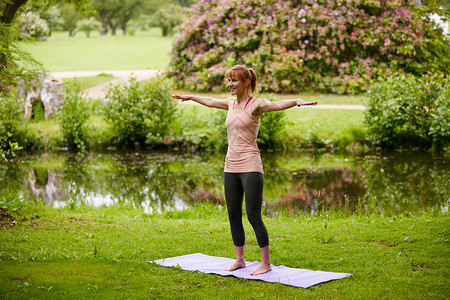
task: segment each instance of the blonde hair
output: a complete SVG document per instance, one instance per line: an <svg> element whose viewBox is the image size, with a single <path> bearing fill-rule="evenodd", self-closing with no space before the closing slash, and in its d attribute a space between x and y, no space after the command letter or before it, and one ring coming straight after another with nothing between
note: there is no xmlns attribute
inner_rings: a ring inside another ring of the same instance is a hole
<svg viewBox="0 0 450 300"><path fill-rule="evenodd" d="M257 79L255 71L251 68L249 68L243 65L236 65L234 66L225 73L225 79L232 78L236 78L243 82L245 82L247 79L250 80L250 89L252 93L254 93L256 89L256 81Z"/></svg>

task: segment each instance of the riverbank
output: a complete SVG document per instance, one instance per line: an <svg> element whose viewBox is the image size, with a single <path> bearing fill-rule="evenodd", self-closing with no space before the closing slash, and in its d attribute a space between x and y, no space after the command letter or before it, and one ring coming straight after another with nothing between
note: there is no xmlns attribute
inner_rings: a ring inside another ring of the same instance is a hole
<svg viewBox="0 0 450 300"><path fill-rule="evenodd" d="M331 97L327 95L326 99L327 105L336 105L329 108L320 109L310 108L297 108L286 111L284 119L284 129L274 136L276 150L292 150L306 148L322 148L359 151L368 149L368 143L365 139L365 132L362 125L363 119L363 111L358 109L340 109L339 101L354 103L352 96L347 98L340 96ZM221 115L219 111L196 105L182 103L177 106L177 116L170 126L169 135L165 141L155 147L166 149L179 149L191 151L204 150L223 150L226 140L224 123L225 115ZM27 136L20 144L29 149L40 151L50 151L66 147L63 141L61 126L56 118L45 120L41 118L25 122ZM90 116L85 126L86 144L88 150L102 150L112 147L122 147L116 143L117 134L111 124L107 123L102 113L103 103L99 100L87 100ZM264 134L269 128L262 127L259 134ZM141 143L140 148L146 148ZM314 97L313 94L306 97ZM260 144L263 150L264 145Z"/></svg>
<svg viewBox="0 0 450 300"><path fill-rule="evenodd" d="M182 211L171 211L160 214L147 214L130 206L91 208L70 205L60 210L16 201L1 212L11 218L2 217L0 268L0 292L6 299L31 298L134 298L138 299L199 298L237 299L241 298L288 299L296 298L339 299L415 299L420 298L446 299L450 296L448 279L450 262L448 245L449 233L448 228L449 218L447 213L431 211L415 215L390 216L325 212L312 216L304 214L287 216L280 213L272 217L265 217L271 241L272 264L306 269L354 273L351 277L306 289L179 270L146 263L151 260L198 252L214 256L234 257L225 208L200 203ZM249 225L245 222L247 237L246 257L248 261L259 260L259 250Z"/></svg>

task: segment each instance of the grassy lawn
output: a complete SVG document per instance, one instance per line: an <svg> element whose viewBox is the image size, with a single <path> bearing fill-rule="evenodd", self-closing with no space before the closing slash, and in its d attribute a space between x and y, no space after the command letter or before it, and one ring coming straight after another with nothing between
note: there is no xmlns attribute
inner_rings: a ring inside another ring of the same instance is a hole
<svg viewBox="0 0 450 300"><path fill-rule="evenodd" d="M82 77L77 77L76 80L80 82L82 88L85 89L110 81L117 78L110 74L105 74L103 73L96 76ZM68 82L72 82L76 79L74 78L64 78L61 80Z"/></svg>
<svg viewBox="0 0 450 300"><path fill-rule="evenodd" d="M173 37L162 37L161 33L159 28L153 28L144 32L138 31L135 36L123 36L119 30L117 36L100 36L97 32L88 39L83 33L79 32L75 37L69 38L67 32L54 32L50 38L46 41L41 41L30 43L22 43L22 47L33 55L37 60L41 62L48 71L104 70L156 69L162 68L166 68L170 59L169 52L171 48Z"/></svg>
<svg viewBox="0 0 450 300"><path fill-rule="evenodd" d="M4 299L68 299L92 298L103 299L115 298L158 299L180 298L195 299L256 299L432 299L448 299L450 295L449 273L450 259L448 244L448 214L428 212L415 216L346 215L338 213L325 213L312 217L306 215L265 217L271 241L271 258L273 264L306 269L354 273L351 277L306 289L179 270L146 263L146 261L199 252L213 256L235 257L225 210L220 207L197 205L183 211L154 215L144 214L141 210L124 207L97 208L71 207L61 209L28 207L15 212L18 224L0 230L2 242L0 256L0 293ZM259 250L254 236L246 220L247 243L246 252L247 261L259 260Z"/></svg>

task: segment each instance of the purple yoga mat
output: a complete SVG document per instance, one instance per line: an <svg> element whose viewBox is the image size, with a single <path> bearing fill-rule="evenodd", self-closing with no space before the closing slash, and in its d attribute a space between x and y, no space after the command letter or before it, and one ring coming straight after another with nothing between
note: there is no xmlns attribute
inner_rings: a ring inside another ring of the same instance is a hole
<svg viewBox="0 0 450 300"><path fill-rule="evenodd" d="M247 262L246 267L232 272L223 270L234 263L234 259L211 256L199 253L186 255L151 261L148 263L155 263L167 267L180 267L182 270L197 271L204 273L215 274L223 276L234 276L240 278L270 282L277 282L283 284L298 287L307 288L321 283L344 278L353 275L349 273L342 273L315 271L304 269L297 269L284 266L276 266L272 265L272 271L261 275L254 276L250 275L259 265L259 262Z"/></svg>

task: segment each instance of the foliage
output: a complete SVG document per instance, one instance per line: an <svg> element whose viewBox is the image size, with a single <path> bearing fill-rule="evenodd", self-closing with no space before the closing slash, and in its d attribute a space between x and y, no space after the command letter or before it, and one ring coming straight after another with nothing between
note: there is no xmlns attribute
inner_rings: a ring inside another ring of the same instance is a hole
<svg viewBox="0 0 450 300"><path fill-rule="evenodd" d="M62 130L63 140L69 149L73 149L80 150L84 152L86 148L86 140L85 125L89 115L87 108L87 104L83 101L83 94L81 84L76 80L70 83L66 83L64 87L64 103L58 115L59 120Z"/></svg>
<svg viewBox="0 0 450 300"><path fill-rule="evenodd" d="M91 31L96 31L100 29L100 22L99 22L93 17L88 18L90 19L83 19L79 21L78 21L76 26L78 30L85 32L86 35L89 39Z"/></svg>
<svg viewBox="0 0 450 300"><path fill-rule="evenodd" d="M390 148L400 148L419 147L427 149L432 147L437 150L450 145L450 79L442 75L428 74L421 77L408 76L403 74L389 77L380 83L373 86L369 93L370 98L367 103L368 108L365 112L365 121L369 138L374 144Z"/></svg>
<svg viewBox="0 0 450 300"><path fill-rule="evenodd" d="M59 30L63 30L63 20L61 16L61 12L58 6L53 6L41 12L40 13L40 17L46 20L47 23L49 28L50 34L51 36L51 31Z"/></svg>
<svg viewBox="0 0 450 300"><path fill-rule="evenodd" d="M0 147L4 151L8 151L15 148L11 143L11 137L14 136L14 139L19 140L23 139L26 133L26 126L24 122L24 117L22 113L22 110L24 106L23 102L20 98L16 100L16 96L11 95L8 97L0 97Z"/></svg>
<svg viewBox="0 0 450 300"><path fill-rule="evenodd" d="M440 69L444 73L450 73L450 52L449 41L444 38L441 28L437 30L429 17L430 13L445 14L438 7L435 0L429 1L423 6L416 5L414 0L365 1L361 0L352 1L336 0L325 2L292 0L288 1L257 0L245 1L236 0L224 1L214 1L200 0L192 8L187 21L180 28L180 35L175 39L169 74L177 79L179 87L197 91L224 90L223 78L225 71L233 65L240 63L252 66L260 77L262 91L285 92L316 91L338 93L357 93L366 91L371 80L397 71L418 74Z"/></svg>
<svg viewBox="0 0 450 300"><path fill-rule="evenodd" d="M38 62L27 52L22 50L20 46L17 43L18 40L27 39L18 30L16 25L6 24L0 22L0 97L10 97L12 94L15 87L32 87L40 84L36 80L36 74L42 69L42 65Z"/></svg>
<svg viewBox="0 0 450 300"><path fill-rule="evenodd" d="M134 78L130 79L128 85L124 85L110 86L106 96L107 101L104 112L108 122L112 124L117 133L117 143L129 146L136 142L142 144L146 143L150 144L161 143L169 131L169 127L175 115L176 109L176 103L171 96L171 88L166 80L159 76L146 81L139 82Z"/></svg>
<svg viewBox="0 0 450 300"><path fill-rule="evenodd" d="M78 11L74 9L74 5L70 4L64 4L61 8L61 14L63 21L63 28L68 31L70 37L74 36L76 32L77 26L77 21L81 19L81 15Z"/></svg>
<svg viewBox="0 0 450 300"><path fill-rule="evenodd" d="M279 136L280 132L284 129L286 122L285 115L285 111L277 111L275 112L265 113L261 115L260 122L260 126L257 141L259 147L261 148L270 149L279 148ZM273 101L273 98L269 100Z"/></svg>
<svg viewBox="0 0 450 300"><path fill-rule="evenodd" d="M170 6L160 8L152 17L151 25L156 26L161 28L163 36L167 36L170 34L172 34L176 26L180 25L184 20L184 11L182 7L177 5L168 5Z"/></svg>
<svg viewBox="0 0 450 300"><path fill-rule="evenodd" d="M42 65L35 60L26 52L20 49L17 44L18 40L24 39L24 37L20 32L18 27L16 15L18 11L23 11L27 9L32 9L38 7L48 7L63 0L31 0L27 1L19 0L0 1L0 97L11 92L12 89L19 86L26 86L30 88L33 80L36 80L38 70L42 71ZM86 7L89 0L66 0L75 4L75 7L80 10Z"/></svg>
<svg viewBox="0 0 450 300"><path fill-rule="evenodd" d="M49 34L49 28L45 19L41 19L39 15L33 12L29 11L21 15L18 21L18 27L20 31L23 36L28 37L35 39L46 39Z"/></svg>
<svg viewBox="0 0 450 300"><path fill-rule="evenodd" d="M106 35L108 29L108 25L111 30L113 36L116 34L116 30L119 26L123 29L123 34L126 35L127 27L127 23L134 17L142 12L142 8L146 1L142 0L93 0L93 6L96 11L98 16L102 23L102 35ZM151 4L153 1L150 1Z"/></svg>
<svg viewBox="0 0 450 300"><path fill-rule="evenodd" d="M127 34L131 36L134 36L136 34L137 30L137 28L132 26L131 27L127 27Z"/></svg>
<svg viewBox="0 0 450 300"><path fill-rule="evenodd" d="M23 149L23 147L18 145L18 142L12 142L9 140L12 136L12 134L8 132L7 133L6 139L5 137L4 140L0 142L0 156L6 161L8 157L15 157L15 152L19 150ZM8 142L8 145L10 147L5 150L2 148L2 144Z"/></svg>

